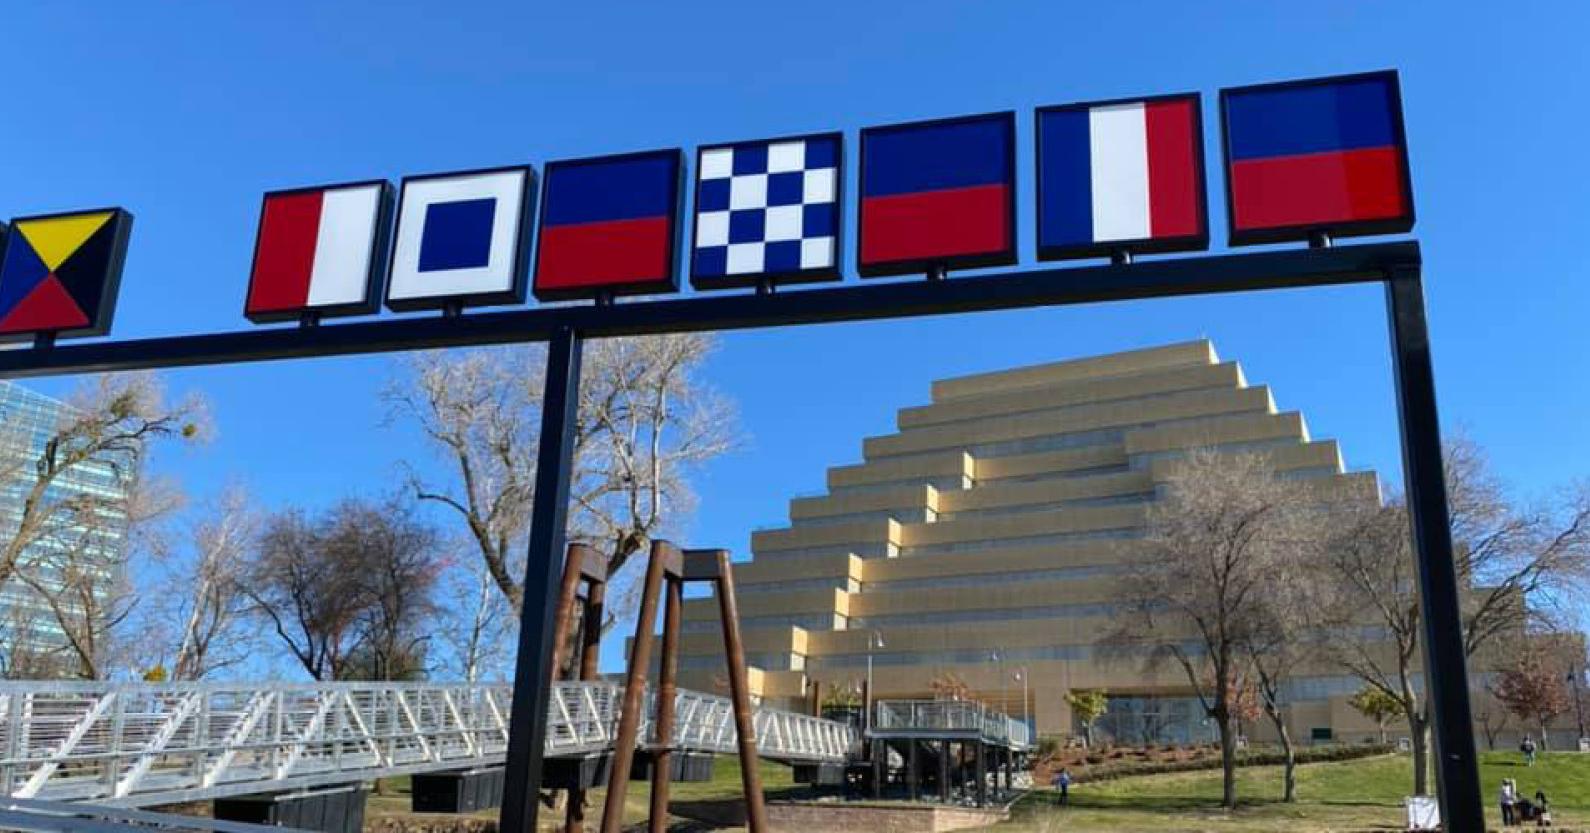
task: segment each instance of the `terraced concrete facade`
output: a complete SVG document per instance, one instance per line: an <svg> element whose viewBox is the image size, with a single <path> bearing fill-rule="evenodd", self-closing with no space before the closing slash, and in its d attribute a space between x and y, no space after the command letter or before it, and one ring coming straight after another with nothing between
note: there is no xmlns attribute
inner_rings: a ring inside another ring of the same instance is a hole
<svg viewBox="0 0 1590 833"><path fill-rule="evenodd" d="M1290 476L1310 478L1347 499L1375 500L1379 489L1373 473L1346 473L1335 441L1311 439L1301 413L1279 410L1267 386L1248 384L1238 363L1220 360L1210 342L1199 341L935 382L929 404L900 410L897 433L864 439L862 463L828 469L827 495L791 500L789 526L752 535L753 560L736 568L747 653L763 698L785 705L799 703L818 681L825 690L854 686L865 675L869 639L881 635L884 647L873 651L876 698L930 696L932 679L950 671L1011 715L1032 714L1039 733L1068 733L1075 727L1061 696L1069 689L1104 687L1117 696L1114 728L1124 735L1152 730L1163 740L1196 739L1209 730L1190 709L1185 679L1172 669L1147 674L1134 663L1101 661L1094 644L1111 626L1121 565L1141 552L1146 510L1171 462L1191 448L1263 450ZM1338 670L1321 668L1297 681L1292 692L1298 735L1348 738L1374 730L1344 703L1359 684ZM710 689L723 664L711 599L686 602L681 668L681 684ZM1013 674L1022 668L1029 682L1027 703Z"/></svg>

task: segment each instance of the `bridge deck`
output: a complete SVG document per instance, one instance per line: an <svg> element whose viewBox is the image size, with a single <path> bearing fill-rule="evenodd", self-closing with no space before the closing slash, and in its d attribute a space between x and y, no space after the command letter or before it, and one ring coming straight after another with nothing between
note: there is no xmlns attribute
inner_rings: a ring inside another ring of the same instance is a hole
<svg viewBox="0 0 1590 833"><path fill-rule="evenodd" d="M991 746L1020 750L1031 749L1031 730L1028 724L974 702L938 700L881 700L875 704L876 712L870 735L877 738L909 738L978 741Z"/></svg>
<svg viewBox="0 0 1590 833"><path fill-rule="evenodd" d="M381 683L249 684L178 683L174 684L3 683L0 694L0 795L131 807L309 787L420 772L459 769L502 762L507 743L511 688L505 684L453 685ZM579 756L611 749L621 701L622 687L604 682L556 683L548 710L547 757ZM845 724L768 708L757 708L752 718L761 757L792 762L845 761L859 742L855 731ZM674 748L717 753L734 753L737 737L729 699L681 689L675 703ZM654 694L648 691L639 744L657 745L653 728Z"/></svg>

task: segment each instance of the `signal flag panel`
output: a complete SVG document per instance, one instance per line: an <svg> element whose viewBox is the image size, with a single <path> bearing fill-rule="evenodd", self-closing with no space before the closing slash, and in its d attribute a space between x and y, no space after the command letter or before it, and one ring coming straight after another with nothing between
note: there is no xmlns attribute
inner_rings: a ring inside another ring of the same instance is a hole
<svg viewBox="0 0 1590 833"><path fill-rule="evenodd" d="M549 163L546 167L542 213L533 292L541 300L589 298L605 295L661 293L677 291L676 246L683 166L682 152L675 149Z"/></svg>
<svg viewBox="0 0 1590 833"><path fill-rule="evenodd" d="M1007 265L1015 262L1015 218L1014 113L1001 113L864 129L861 135L861 199L858 242L858 270L863 277L922 272L932 269Z"/></svg>
<svg viewBox="0 0 1590 833"><path fill-rule="evenodd" d="M826 134L704 147L698 152L691 276L694 287L715 288L754 285L762 281L789 283L837 278L842 204L842 134Z"/></svg>
<svg viewBox="0 0 1590 833"><path fill-rule="evenodd" d="M39 335L96 336L110 332L133 216L120 208L113 208L15 219L5 237L5 251L0 260L0 338L9 339Z"/></svg>
<svg viewBox="0 0 1590 833"><path fill-rule="evenodd" d="M256 323L292 319L308 313L318 315L355 315L376 313L379 303L379 285L387 252L392 198L391 185L384 180L272 192L264 197L244 315Z"/></svg>
<svg viewBox="0 0 1590 833"><path fill-rule="evenodd" d="M409 177L403 181L388 282L387 307L396 310L521 303L524 293L534 175L529 165L503 168Z"/></svg>
<svg viewBox="0 0 1590 833"><path fill-rule="evenodd" d="M1154 98L1041 108L1036 115L1038 158L1038 247L1041 260L1207 248L1208 237L1199 95L1189 94Z"/></svg>
<svg viewBox="0 0 1590 833"><path fill-rule="evenodd" d="M1305 239L1314 234L1346 235L1409 232L1415 221L1397 77L1393 70L1375 73L1228 89L1221 92L1231 244L1238 245Z"/></svg>

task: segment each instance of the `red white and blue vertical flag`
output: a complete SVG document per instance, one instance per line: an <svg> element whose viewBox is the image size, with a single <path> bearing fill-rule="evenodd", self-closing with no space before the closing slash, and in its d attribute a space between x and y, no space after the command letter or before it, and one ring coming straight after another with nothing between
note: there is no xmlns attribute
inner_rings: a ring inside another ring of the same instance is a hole
<svg viewBox="0 0 1590 833"><path fill-rule="evenodd" d="M1015 261L1014 113L1003 113L871 128L861 133L861 193L858 271L864 276L893 275L942 268L1007 265Z"/></svg>
<svg viewBox="0 0 1590 833"><path fill-rule="evenodd" d="M392 199L392 188L385 180L266 193L264 197L244 315L254 322L284 320L311 313L319 316L375 313L379 296L377 286L383 266Z"/></svg>
<svg viewBox="0 0 1590 833"><path fill-rule="evenodd" d="M1113 253L1156 252L1206 248L1208 239L1205 204L1199 96L1192 94L1148 99L1072 105L1040 109L1037 113L1038 159L1038 246L1041 259L1105 256Z"/></svg>
<svg viewBox="0 0 1590 833"><path fill-rule="evenodd" d="M534 296L543 300L596 297L603 295L662 293L677 291L676 240L683 167L681 150L672 149L550 163L546 166L542 214L533 287Z"/></svg>
<svg viewBox="0 0 1590 833"><path fill-rule="evenodd" d="M1233 245L1305 238L1314 233L1338 235L1404 232L1413 228L1414 214L1396 72L1384 72L1223 90L1221 94L1228 170L1228 207Z"/></svg>

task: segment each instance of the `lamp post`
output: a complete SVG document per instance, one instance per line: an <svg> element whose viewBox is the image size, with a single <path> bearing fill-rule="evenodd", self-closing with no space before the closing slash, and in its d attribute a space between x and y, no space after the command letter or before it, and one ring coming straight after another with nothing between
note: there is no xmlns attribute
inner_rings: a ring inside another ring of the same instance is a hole
<svg viewBox="0 0 1590 833"><path fill-rule="evenodd" d="M990 657L997 665L996 669L1000 680L1000 712L1008 717L1006 699L1006 695L1007 689L1003 661L1003 657L1000 650L996 649L990 652Z"/></svg>
<svg viewBox="0 0 1590 833"><path fill-rule="evenodd" d="M872 706L873 696L873 649L881 649L886 646L879 630L873 629L868 636L867 645L867 676L864 709L864 731L870 732L873 724Z"/></svg>
<svg viewBox="0 0 1590 833"><path fill-rule="evenodd" d="M1023 665L1015 672L1015 678L1022 682L1022 724L1028 728L1030 737L1031 731L1031 726L1029 725L1028 700L1029 693L1028 672L1027 666Z"/></svg>

